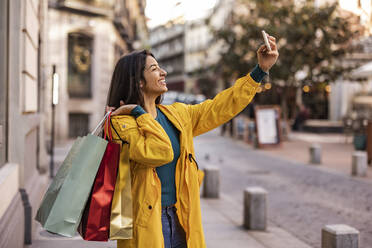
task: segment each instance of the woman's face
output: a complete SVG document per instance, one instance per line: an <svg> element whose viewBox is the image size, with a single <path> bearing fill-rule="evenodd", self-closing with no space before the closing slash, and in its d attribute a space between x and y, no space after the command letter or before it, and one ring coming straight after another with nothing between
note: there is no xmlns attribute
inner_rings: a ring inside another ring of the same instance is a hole
<svg viewBox="0 0 372 248"><path fill-rule="evenodd" d="M156 96L156 97L168 91L165 80L165 76L167 75L166 71L159 67L159 66L156 60L151 56L147 56L146 61L146 63L144 71L144 76L146 83L141 82L141 88L144 94Z"/></svg>

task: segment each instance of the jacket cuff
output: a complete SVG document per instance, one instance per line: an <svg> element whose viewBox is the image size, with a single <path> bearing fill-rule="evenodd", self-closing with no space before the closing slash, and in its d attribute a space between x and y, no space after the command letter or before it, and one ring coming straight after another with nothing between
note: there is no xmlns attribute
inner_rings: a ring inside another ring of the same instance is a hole
<svg viewBox="0 0 372 248"><path fill-rule="evenodd" d="M252 87L255 89L261 85L261 83L255 81L250 74L249 72L246 76L241 78L242 79L242 83L245 85Z"/></svg>
<svg viewBox="0 0 372 248"><path fill-rule="evenodd" d="M145 114L146 113L144 109L139 105L138 105L131 111L131 115L135 117L136 118L137 118L143 114Z"/></svg>
<svg viewBox="0 0 372 248"><path fill-rule="evenodd" d="M263 79L268 73L264 72L259 66L258 63L254 68L250 74L254 81L259 82L261 82Z"/></svg>

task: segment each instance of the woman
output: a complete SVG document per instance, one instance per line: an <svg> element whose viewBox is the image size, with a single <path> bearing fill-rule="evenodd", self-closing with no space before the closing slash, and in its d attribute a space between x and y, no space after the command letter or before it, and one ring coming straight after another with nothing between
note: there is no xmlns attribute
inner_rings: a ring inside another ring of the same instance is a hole
<svg viewBox="0 0 372 248"><path fill-rule="evenodd" d="M232 87L221 92L213 99L196 105L188 105L181 103L176 103L166 106L160 104L162 95L168 90L165 80L167 73L160 67L152 54L146 51L132 53L121 58L116 65L113 75L108 98L108 105L112 109L116 109L113 113L112 124L120 137L114 133L114 138L124 140L129 143L129 151L132 180L133 212L133 240L118 240L118 248L130 247L143 248L185 248L195 248L206 247L202 228L199 193L200 175L194 154L193 137L211 130L228 121L245 108L255 95L259 83L276 61L279 56L274 38L268 35L272 51L268 51L264 45L257 50L258 64L251 73L237 80Z"/></svg>

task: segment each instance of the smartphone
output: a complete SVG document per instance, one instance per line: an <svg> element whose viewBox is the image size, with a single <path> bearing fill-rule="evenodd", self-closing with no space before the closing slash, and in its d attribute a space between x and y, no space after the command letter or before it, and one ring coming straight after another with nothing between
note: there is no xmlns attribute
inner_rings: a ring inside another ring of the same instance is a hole
<svg viewBox="0 0 372 248"><path fill-rule="evenodd" d="M271 52L271 47L268 40L266 32L263 30L262 29L262 34L264 41L265 44L269 52L270 50Z"/></svg>

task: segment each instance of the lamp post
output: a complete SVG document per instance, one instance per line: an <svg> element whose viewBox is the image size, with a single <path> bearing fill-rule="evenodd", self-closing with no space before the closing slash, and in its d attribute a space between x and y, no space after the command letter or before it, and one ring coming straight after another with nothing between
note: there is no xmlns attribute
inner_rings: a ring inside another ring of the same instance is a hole
<svg viewBox="0 0 372 248"><path fill-rule="evenodd" d="M59 99L58 97L59 89L59 76L56 72L56 65L53 65L52 82L52 103L51 108L52 106L52 118L51 137L51 150L50 169L50 178L54 178L54 143L55 123L55 108L58 103Z"/></svg>

